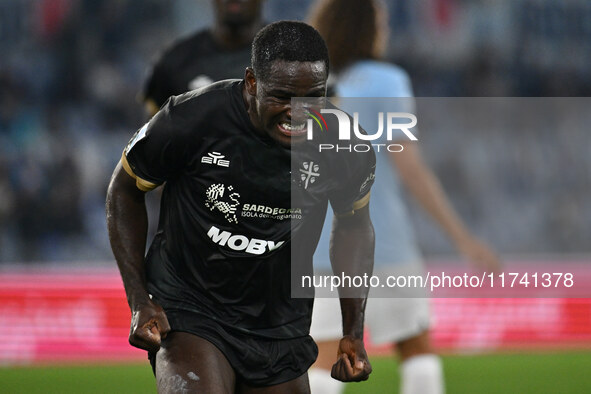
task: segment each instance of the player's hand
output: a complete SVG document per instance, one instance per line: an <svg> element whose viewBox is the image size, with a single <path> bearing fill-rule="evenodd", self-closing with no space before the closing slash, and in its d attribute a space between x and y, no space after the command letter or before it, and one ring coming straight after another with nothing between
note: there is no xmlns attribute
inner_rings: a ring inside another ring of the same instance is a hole
<svg viewBox="0 0 591 394"><path fill-rule="evenodd" d="M129 343L133 346L156 353L160 347L162 338L163 340L171 329L165 313L161 306L151 301L148 302L133 308L132 313L131 325L129 337Z"/></svg>
<svg viewBox="0 0 591 394"><path fill-rule="evenodd" d="M502 270L502 266L498 257L486 244L475 238L469 237L458 245L458 248L462 254L475 268L488 272L499 272Z"/></svg>
<svg viewBox="0 0 591 394"><path fill-rule="evenodd" d="M373 371L366 353L362 339L356 339L350 336L344 336L340 341L337 356L337 362L332 366L331 376L335 379L345 382L356 382L368 380L369 374Z"/></svg>

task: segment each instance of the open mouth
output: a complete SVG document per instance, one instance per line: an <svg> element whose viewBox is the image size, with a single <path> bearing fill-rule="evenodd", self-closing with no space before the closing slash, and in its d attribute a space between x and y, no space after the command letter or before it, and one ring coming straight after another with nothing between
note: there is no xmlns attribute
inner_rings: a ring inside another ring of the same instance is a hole
<svg viewBox="0 0 591 394"><path fill-rule="evenodd" d="M304 135L307 131L307 126L305 122L280 122L278 125L279 130L285 135L292 137L293 136L297 136Z"/></svg>

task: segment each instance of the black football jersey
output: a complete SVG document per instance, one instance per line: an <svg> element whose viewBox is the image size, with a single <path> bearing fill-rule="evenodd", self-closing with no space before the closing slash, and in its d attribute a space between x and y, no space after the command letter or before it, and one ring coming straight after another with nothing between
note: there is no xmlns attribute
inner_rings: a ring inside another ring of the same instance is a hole
<svg viewBox="0 0 591 394"><path fill-rule="evenodd" d="M218 46L209 30L203 30L177 42L169 49L164 52L154 66L144 86L143 95L145 100L152 99L160 108L169 96L176 95L208 85L216 81L234 78L243 78L245 70L250 64L251 46L247 45L238 49L228 50Z"/></svg>
<svg viewBox="0 0 591 394"><path fill-rule="evenodd" d="M148 290L164 307L195 312L235 329L270 338L290 338L308 334L312 300L291 298L291 264L296 263L311 267L312 257L323 225L328 200L337 212L351 212L354 203L368 194L375 165L374 151L363 154L320 154L313 149L288 149L252 127L242 95L243 81L220 81L205 88L172 97L147 125L138 131L125 149L122 161L127 171L137 179L138 186L146 190L164 183L158 232L146 257ZM297 262L292 261L291 249L296 241L299 249Z"/></svg>

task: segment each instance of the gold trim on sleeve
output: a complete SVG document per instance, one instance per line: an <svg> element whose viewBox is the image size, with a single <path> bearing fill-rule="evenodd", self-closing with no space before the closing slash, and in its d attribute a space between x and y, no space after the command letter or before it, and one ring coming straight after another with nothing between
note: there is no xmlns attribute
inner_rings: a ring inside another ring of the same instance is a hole
<svg viewBox="0 0 591 394"><path fill-rule="evenodd" d="M129 164L125 155L125 153L123 153L121 158L121 162L123 167L127 174L136 180L136 187L142 191L147 192L153 190L160 185L145 180L135 175Z"/></svg>
<svg viewBox="0 0 591 394"><path fill-rule="evenodd" d="M358 200L353 203L353 211L358 210L362 208L368 204L370 199L370 192L368 192L365 196Z"/></svg>
<svg viewBox="0 0 591 394"><path fill-rule="evenodd" d="M369 203L370 197L370 192L368 192L365 196L358 200L353 203L353 208L351 211L340 213L336 213L335 211L335 216L340 217L346 217L354 215L355 211L360 209L364 207Z"/></svg>

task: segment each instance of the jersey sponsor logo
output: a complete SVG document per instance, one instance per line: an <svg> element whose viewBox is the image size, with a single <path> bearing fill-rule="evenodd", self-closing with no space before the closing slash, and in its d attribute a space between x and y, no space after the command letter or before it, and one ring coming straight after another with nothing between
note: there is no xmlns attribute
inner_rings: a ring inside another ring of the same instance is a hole
<svg viewBox="0 0 591 394"><path fill-rule="evenodd" d="M304 189L307 189L309 185L315 182L320 175L319 170L319 165L314 163L313 160L309 162L302 162L302 168L299 169L300 173L300 178L304 185Z"/></svg>
<svg viewBox="0 0 591 394"><path fill-rule="evenodd" d="M302 219L302 213L301 208L285 208L271 207L263 205L255 204L251 204L245 203L242 208L241 216L246 217L280 220L293 219Z"/></svg>
<svg viewBox="0 0 591 394"><path fill-rule="evenodd" d="M240 216L250 218L270 219L277 220L300 219L302 218L301 208L290 208L270 207L265 205L250 203L241 204L239 200L240 194L234 191L233 186L229 186L219 183L210 185L206 190L206 197L205 206L212 211L216 210L222 213L229 223L233 223L238 224L238 212L241 207Z"/></svg>
<svg viewBox="0 0 591 394"><path fill-rule="evenodd" d="M223 167L229 167L231 161L227 160L222 160L225 156L218 152L211 152L206 155L208 156L203 156L201 159L201 163L212 164L217 165Z"/></svg>
<svg viewBox="0 0 591 394"><path fill-rule="evenodd" d="M236 215L237 208L240 204L239 200L240 194L236 192L233 192L233 187L231 186L226 187L224 184L212 184L206 191L206 200L205 205L212 211L218 209L230 223L238 223Z"/></svg>
<svg viewBox="0 0 591 394"><path fill-rule="evenodd" d="M222 231L218 228L212 225L207 234L212 241L218 245L227 247L232 250L237 251L244 251L249 254L260 255L277 249L283 245L285 241L280 241L278 242L253 238L249 238L243 235L233 234L228 231Z"/></svg>

